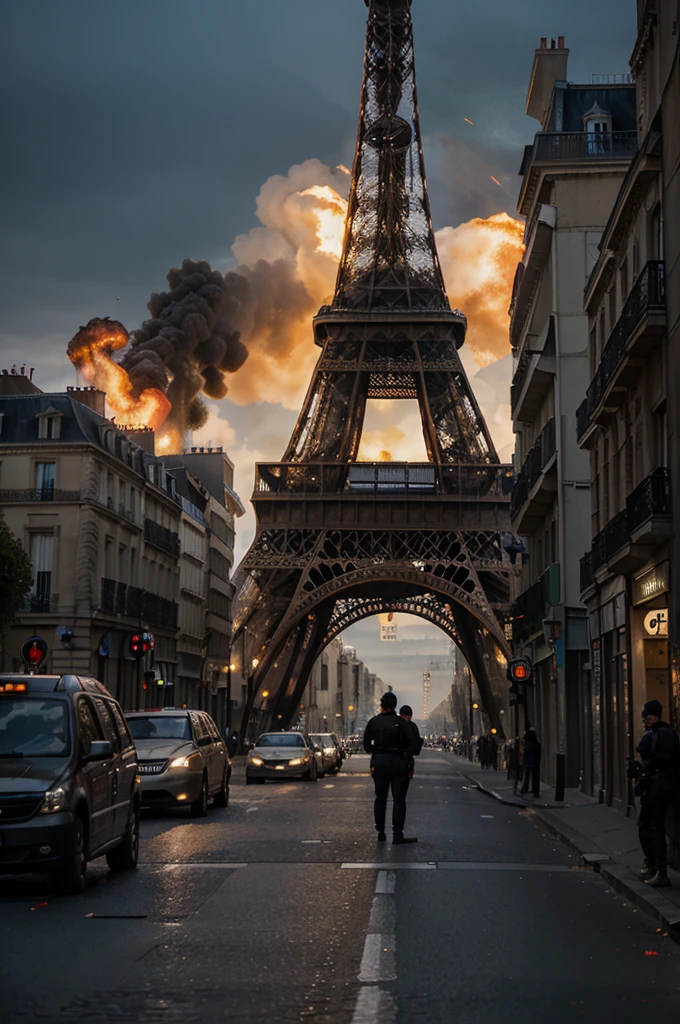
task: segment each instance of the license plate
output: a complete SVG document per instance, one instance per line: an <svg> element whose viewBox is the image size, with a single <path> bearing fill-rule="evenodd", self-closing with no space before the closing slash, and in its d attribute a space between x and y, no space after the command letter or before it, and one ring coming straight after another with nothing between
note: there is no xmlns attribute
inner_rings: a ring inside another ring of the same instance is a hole
<svg viewBox="0 0 680 1024"><path fill-rule="evenodd" d="M149 774L160 773L164 767L161 764L160 766L154 765L139 765L139 770L140 774Z"/></svg>

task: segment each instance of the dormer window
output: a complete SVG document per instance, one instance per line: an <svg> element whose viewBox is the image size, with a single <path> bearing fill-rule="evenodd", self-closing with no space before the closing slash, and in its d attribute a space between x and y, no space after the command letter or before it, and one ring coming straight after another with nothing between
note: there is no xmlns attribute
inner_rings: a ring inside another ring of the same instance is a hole
<svg viewBox="0 0 680 1024"><path fill-rule="evenodd" d="M59 439L60 435L62 414L52 406L36 416L38 423L38 439Z"/></svg>
<svg viewBox="0 0 680 1024"><path fill-rule="evenodd" d="M584 114L584 128L587 134L587 145L589 154L608 153L612 148L612 117L610 112L602 108L596 102L591 109Z"/></svg>

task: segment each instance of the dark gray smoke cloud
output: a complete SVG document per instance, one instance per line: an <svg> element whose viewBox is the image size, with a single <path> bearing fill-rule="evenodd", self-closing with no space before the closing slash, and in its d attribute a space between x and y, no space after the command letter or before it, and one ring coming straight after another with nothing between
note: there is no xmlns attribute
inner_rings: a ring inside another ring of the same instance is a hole
<svg viewBox="0 0 680 1024"><path fill-rule="evenodd" d="M207 262L185 259L179 269L171 269L167 276L170 290L152 295L147 305L152 317L131 334L131 343L121 362L131 379L137 395L147 388L158 388L166 394L173 407L166 424L183 434L187 429L197 429L207 421L208 409L201 397L202 393L213 399L223 398L227 392L225 374L235 372L244 362L249 353L234 325L239 306L248 299L248 282L234 274L229 274L227 280Z"/></svg>

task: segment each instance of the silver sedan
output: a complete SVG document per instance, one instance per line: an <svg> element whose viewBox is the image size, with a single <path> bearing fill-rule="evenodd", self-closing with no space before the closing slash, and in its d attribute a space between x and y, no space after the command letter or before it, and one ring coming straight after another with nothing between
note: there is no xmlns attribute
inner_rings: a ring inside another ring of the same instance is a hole
<svg viewBox="0 0 680 1024"><path fill-rule="evenodd" d="M323 772L323 768L319 769L319 758L311 742L301 732L276 732L262 734L256 742L254 747L249 751L246 764L246 785L256 781L264 783L267 779L295 778L315 781Z"/></svg>

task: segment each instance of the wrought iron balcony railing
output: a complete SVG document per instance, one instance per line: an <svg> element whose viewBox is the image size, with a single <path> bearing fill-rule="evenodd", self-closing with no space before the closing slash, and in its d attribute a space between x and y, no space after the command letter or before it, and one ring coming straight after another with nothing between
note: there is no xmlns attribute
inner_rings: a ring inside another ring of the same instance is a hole
<svg viewBox="0 0 680 1024"><path fill-rule="evenodd" d="M175 557L179 556L180 550L180 546L179 535L148 518L144 519L144 538L146 542Z"/></svg>
<svg viewBox="0 0 680 1024"><path fill-rule="evenodd" d="M537 133L533 146L525 155L524 165L535 162L564 161L632 159L637 150L637 131L602 132L545 132Z"/></svg>
<svg viewBox="0 0 680 1024"><path fill-rule="evenodd" d="M374 496L384 494L434 495L455 497L460 500L508 500L513 481L513 467L507 464L468 464L440 465L432 463L407 463L382 462L341 464L329 463L290 463L256 464L255 496L265 495L294 497L335 496Z"/></svg>
<svg viewBox="0 0 680 1024"><path fill-rule="evenodd" d="M52 488L33 488L20 490L0 490L0 504L18 504L38 502L79 502L81 498L81 491L74 491L60 490Z"/></svg>
<svg viewBox="0 0 680 1024"><path fill-rule="evenodd" d="M100 611L109 614L119 614L139 622L171 629L177 629L177 603L139 588L130 586L110 578L101 578Z"/></svg>
<svg viewBox="0 0 680 1024"><path fill-rule="evenodd" d="M509 613L513 624L513 642L520 642L541 630L543 620L546 614L546 608L559 603L560 577L560 563L553 563L541 575L538 580L520 595L513 604Z"/></svg>
<svg viewBox="0 0 680 1024"><path fill-rule="evenodd" d="M584 435L590 424L593 415L600 404L612 379L622 363L631 339L634 333L644 316L651 312L664 312L666 307L664 265L663 261L650 261L645 266L634 283L619 317L602 352L600 362L586 393L586 397L577 410L577 435L579 439Z"/></svg>
<svg viewBox="0 0 680 1024"><path fill-rule="evenodd" d="M655 516L669 516L671 512L669 470L665 467L660 467L647 476L626 499L626 507L617 513L593 539L590 553L592 573L596 573L608 563L610 559L630 543L634 532Z"/></svg>
<svg viewBox="0 0 680 1024"><path fill-rule="evenodd" d="M527 456L513 486L511 500L511 515L516 515L527 499L529 494L537 482L552 456L556 451L556 422L553 416L544 426L537 440Z"/></svg>

